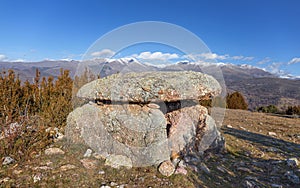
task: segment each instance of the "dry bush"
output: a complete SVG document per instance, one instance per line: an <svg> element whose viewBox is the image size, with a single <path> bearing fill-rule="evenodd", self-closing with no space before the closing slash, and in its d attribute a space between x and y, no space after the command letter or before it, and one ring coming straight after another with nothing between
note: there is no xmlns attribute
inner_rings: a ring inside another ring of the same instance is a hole
<svg viewBox="0 0 300 188"><path fill-rule="evenodd" d="M289 106L286 111L286 114L291 115L300 115L300 106Z"/></svg>
<svg viewBox="0 0 300 188"><path fill-rule="evenodd" d="M3 71L0 75L0 141L0 158L8 155L13 157L18 160L31 158L34 153L37 153L53 140L45 130L50 127L58 127L62 132L66 122L67 116L72 109L72 90L73 82L69 75L69 71L61 69L61 74L55 81L53 77L44 78L40 79L40 72L36 69L36 76L33 83L27 81L22 84L12 69L7 72ZM18 128L12 130L13 125L18 125Z"/></svg>
<svg viewBox="0 0 300 188"><path fill-rule="evenodd" d="M232 109L239 109L246 110L248 109L248 105L245 99L241 93L239 92L235 92L231 94L229 94L227 95L226 100L227 108Z"/></svg>

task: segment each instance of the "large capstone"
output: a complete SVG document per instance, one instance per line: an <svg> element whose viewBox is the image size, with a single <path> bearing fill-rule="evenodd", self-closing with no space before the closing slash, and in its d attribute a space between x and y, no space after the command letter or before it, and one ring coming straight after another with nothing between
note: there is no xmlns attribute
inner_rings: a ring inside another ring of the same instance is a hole
<svg viewBox="0 0 300 188"><path fill-rule="evenodd" d="M96 99L108 101L115 101L132 102L143 103L159 101L168 101L191 100L199 100L217 95L221 92L221 88L218 82L211 76L199 72L185 71L180 72L147 72L137 73L117 74L93 81L85 85L78 91L77 96L81 98L91 99L92 100Z"/></svg>

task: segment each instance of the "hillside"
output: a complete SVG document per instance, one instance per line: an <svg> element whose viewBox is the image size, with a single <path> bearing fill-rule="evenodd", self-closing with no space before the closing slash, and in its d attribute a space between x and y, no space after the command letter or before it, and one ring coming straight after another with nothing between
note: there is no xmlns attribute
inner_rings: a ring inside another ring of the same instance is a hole
<svg viewBox="0 0 300 188"><path fill-rule="evenodd" d="M90 157L83 157L87 148L77 145L71 145L63 139L49 146L49 148L60 148L62 152L54 154L45 153L44 150L36 154L32 160L21 163L14 163L10 165L1 167L0 174L0 187L70 187L79 187L83 186L92 187L102 187L106 186L115 187L230 187L298 187L297 179L300 175L300 166L289 166L286 159L300 156L300 119L295 119L279 117L264 114L238 110L227 110L221 131L225 137L227 152L219 154L211 154L207 155L202 159L196 162L194 168L187 168L187 175L179 174L175 174L168 178L164 177L158 173L155 167L135 168L130 170L125 168L117 169L113 169L104 165L104 160L92 154Z"/></svg>
<svg viewBox="0 0 300 188"><path fill-rule="evenodd" d="M250 109L253 110L257 107L271 104L276 105L280 108L284 109L289 105L300 105L300 79L284 79L258 68L247 65L219 64L210 65L185 62L181 62L174 64L162 66L156 66L148 64L139 63L136 59L128 58L122 58L120 59L98 59L81 62L77 61L53 61L31 62L22 63L20 62L0 62L0 70L14 69L19 75L21 80L27 80L31 81L35 75L35 69L37 68L41 71L41 76L48 76L52 75L55 79L59 74L61 68L70 70L71 75L73 78L79 65L83 71L86 66L92 70L94 74L103 77L120 72L130 72L153 71L176 71L189 70L198 72L202 72L203 66L207 69L211 68L214 70L222 70L223 75L227 89L227 92L240 91L246 98Z"/></svg>
<svg viewBox="0 0 300 188"><path fill-rule="evenodd" d="M266 106L272 104L276 105L280 108L285 108L289 105L300 105L300 80L292 80L288 79L276 78L262 77L264 78L254 78L244 79L226 82L227 87L231 90L239 91L243 93L246 98L247 99L251 109L253 109L258 106Z"/></svg>

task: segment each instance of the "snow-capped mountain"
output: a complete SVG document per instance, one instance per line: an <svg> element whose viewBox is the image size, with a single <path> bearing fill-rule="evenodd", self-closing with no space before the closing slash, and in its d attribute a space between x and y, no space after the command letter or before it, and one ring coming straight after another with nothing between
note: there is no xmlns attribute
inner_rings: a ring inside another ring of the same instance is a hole
<svg viewBox="0 0 300 188"><path fill-rule="evenodd" d="M30 81L34 79L36 67L40 70L42 76L48 76L52 75L56 78L60 73L60 68L71 70L71 76L74 76L80 70L84 71L86 67L98 76L100 72L100 77L105 77L112 74L119 73L135 72L156 71L182 71L187 70L199 72L203 72L203 69L221 70L228 90L229 92L236 91L241 91L247 100L251 110L258 106L273 104L280 106L283 100L285 105L290 105L285 102L289 101L291 105L300 104L300 79L287 75L275 75L263 69L248 65L238 65L222 63L218 63L214 64L201 62L199 63L184 61L171 64L157 65L146 63L142 63L133 58L122 58L120 59L98 59L79 61L55 61L47 60L39 62L0 62L0 70L14 69L15 71L23 81L28 80ZM286 76L283 79L282 76Z"/></svg>

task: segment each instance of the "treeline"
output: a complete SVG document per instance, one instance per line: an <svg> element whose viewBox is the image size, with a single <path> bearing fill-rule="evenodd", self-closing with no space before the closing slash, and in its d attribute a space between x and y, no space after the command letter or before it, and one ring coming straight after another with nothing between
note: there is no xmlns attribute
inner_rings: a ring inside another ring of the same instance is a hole
<svg viewBox="0 0 300 188"><path fill-rule="evenodd" d="M244 97L240 92L237 91L227 95L225 99L218 97L212 100L202 101L201 102L202 105L209 107L215 106L220 107L225 107L229 109L239 109L246 110L248 109L248 105ZM255 111L266 113L282 114L291 115L300 115L300 105L296 106L290 106L285 110L280 110L274 105L267 105L269 106L265 106L257 107ZM226 100L226 105L225 103Z"/></svg>
<svg viewBox="0 0 300 188"><path fill-rule="evenodd" d="M296 106L288 106L286 110L283 111L278 109L275 105L269 105L267 106L262 106L256 109L258 112L269 113L285 114L288 115L300 115L300 105Z"/></svg>

